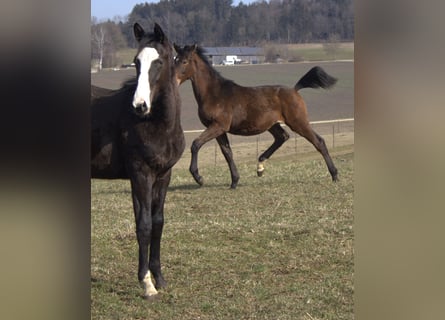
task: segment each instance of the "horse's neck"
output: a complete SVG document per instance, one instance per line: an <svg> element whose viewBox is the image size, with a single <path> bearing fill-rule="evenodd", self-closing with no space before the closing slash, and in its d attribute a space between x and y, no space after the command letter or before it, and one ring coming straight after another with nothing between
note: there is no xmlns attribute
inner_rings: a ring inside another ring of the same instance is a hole
<svg viewBox="0 0 445 320"><path fill-rule="evenodd" d="M195 97L199 104L204 103L206 98L214 95L212 94L221 87L221 82L225 80L219 75L209 66L203 61L197 60L196 63L196 70L195 74L191 79L193 89Z"/></svg>
<svg viewBox="0 0 445 320"><path fill-rule="evenodd" d="M181 128L181 124L180 120L181 116L181 101L179 97L179 91L178 86L176 80L174 68L166 69L164 76L166 85L160 90L159 94L163 95L164 103L165 105L162 111L162 116L164 121L170 129L177 128Z"/></svg>

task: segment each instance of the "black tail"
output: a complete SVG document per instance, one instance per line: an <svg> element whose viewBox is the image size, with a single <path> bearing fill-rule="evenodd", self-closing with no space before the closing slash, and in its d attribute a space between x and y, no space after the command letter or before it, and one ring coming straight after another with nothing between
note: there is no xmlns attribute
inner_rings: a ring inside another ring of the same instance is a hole
<svg viewBox="0 0 445 320"><path fill-rule="evenodd" d="M333 77L328 74L319 66L315 66L306 73L297 83L294 87L297 91L304 88L312 88L316 89L321 88L328 89L332 87L337 81L337 79Z"/></svg>

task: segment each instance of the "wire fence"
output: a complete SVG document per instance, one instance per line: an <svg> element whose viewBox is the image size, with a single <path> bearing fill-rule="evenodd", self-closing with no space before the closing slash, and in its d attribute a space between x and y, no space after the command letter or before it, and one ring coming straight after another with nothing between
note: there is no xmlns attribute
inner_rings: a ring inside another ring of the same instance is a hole
<svg viewBox="0 0 445 320"><path fill-rule="evenodd" d="M325 139L325 143L330 151L336 148L353 145L354 143L354 118L318 121L311 122L312 128ZM261 153L265 151L273 142L273 136L267 131L261 134L253 136L248 136L228 135L233 153L234 159L237 163L244 161L256 161ZM290 137L273 155L272 158L291 156L298 158L298 155L310 152L316 152L315 148L304 138L290 130L286 125L282 125L285 130L289 133ZM216 165L226 162L215 139L203 145L200 151L198 160L200 166ZM184 168L188 168L191 157L190 147L192 143L204 130L184 130L187 146L181 159L176 166Z"/></svg>

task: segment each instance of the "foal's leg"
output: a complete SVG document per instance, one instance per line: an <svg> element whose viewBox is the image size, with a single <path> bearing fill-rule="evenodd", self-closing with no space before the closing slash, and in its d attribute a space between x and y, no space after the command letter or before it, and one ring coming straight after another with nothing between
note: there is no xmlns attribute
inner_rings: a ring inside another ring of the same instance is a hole
<svg viewBox="0 0 445 320"><path fill-rule="evenodd" d="M268 130L273 136L275 140L273 144L263 153L260 156L258 160L257 173L258 176L261 177L265 169L264 167L264 163L283 143L289 139L289 134L281 127L280 123L276 123Z"/></svg>
<svg viewBox="0 0 445 320"><path fill-rule="evenodd" d="M232 182L231 187L233 189L235 189L239 180L239 176L235 163L234 163L232 151L229 142L226 132L216 138L222 152L228 164L230 169Z"/></svg>
<svg viewBox="0 0 445 320"><path fill-rule="evenodd" d="M166 287L166 282L163 277L161 272L160 253L160 246L164 222L164 204L168 186L170 182L171 174L171 168L164 176L158 177L153 187L152 217L152 229L150 251L149 268L156 282L156 289L158 289Z"/></svg>
<svg viewBox="0 0 445 320"><path fill-rule="evenodd" d="M296 122L292 123L285 122L291 129L299 134L305 138L311 143L313 144L317 151L321 153L325 161L333 181L337 181L338 179L337 175L338 173L337 169L334 164L330 156L324 140L321 136L316 133L311 127L308 121L300 121L299 124L296 120Z"/></svg>
<svg viewBox="0 0 445 320"><path fill-rule="evenodd" d="M135 171L130 174L130 177L133 203L136 226L136 232L139 250L138 278L144 290L144 297L149 298L153 297L158 293L151 280L151 277L149 269L148 248L151 240L152 226L152 215L151 211L152 193L152 185L151 178L139 172Z"/></svg>
<svg viewBox="0 0 445 320"><path fill-rule="evenodd" d="M193 141L191 148L191 163L189 169L193 177L198 184L202 186L204 182L202 177L199 175L198 164L198 152L203 145L207 142L219 136L225 132L218 124L214 123L209 126L204 132L202 132L200 136Z"/></svg>

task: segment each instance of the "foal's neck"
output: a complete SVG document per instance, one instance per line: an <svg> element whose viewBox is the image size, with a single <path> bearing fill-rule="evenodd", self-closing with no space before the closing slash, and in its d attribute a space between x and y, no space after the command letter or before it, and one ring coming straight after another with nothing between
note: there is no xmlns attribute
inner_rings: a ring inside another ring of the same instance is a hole
<svg viewBox="0 0 445 320"><path fill-rule="evenodd" d="M196 99L202 102L208 94L217 90L221 87L222 82L227 80L219 74L214 68L200 58L196 58L195 61L195 66L196 70L194 74L191 78L192 85Z"/></svg>

